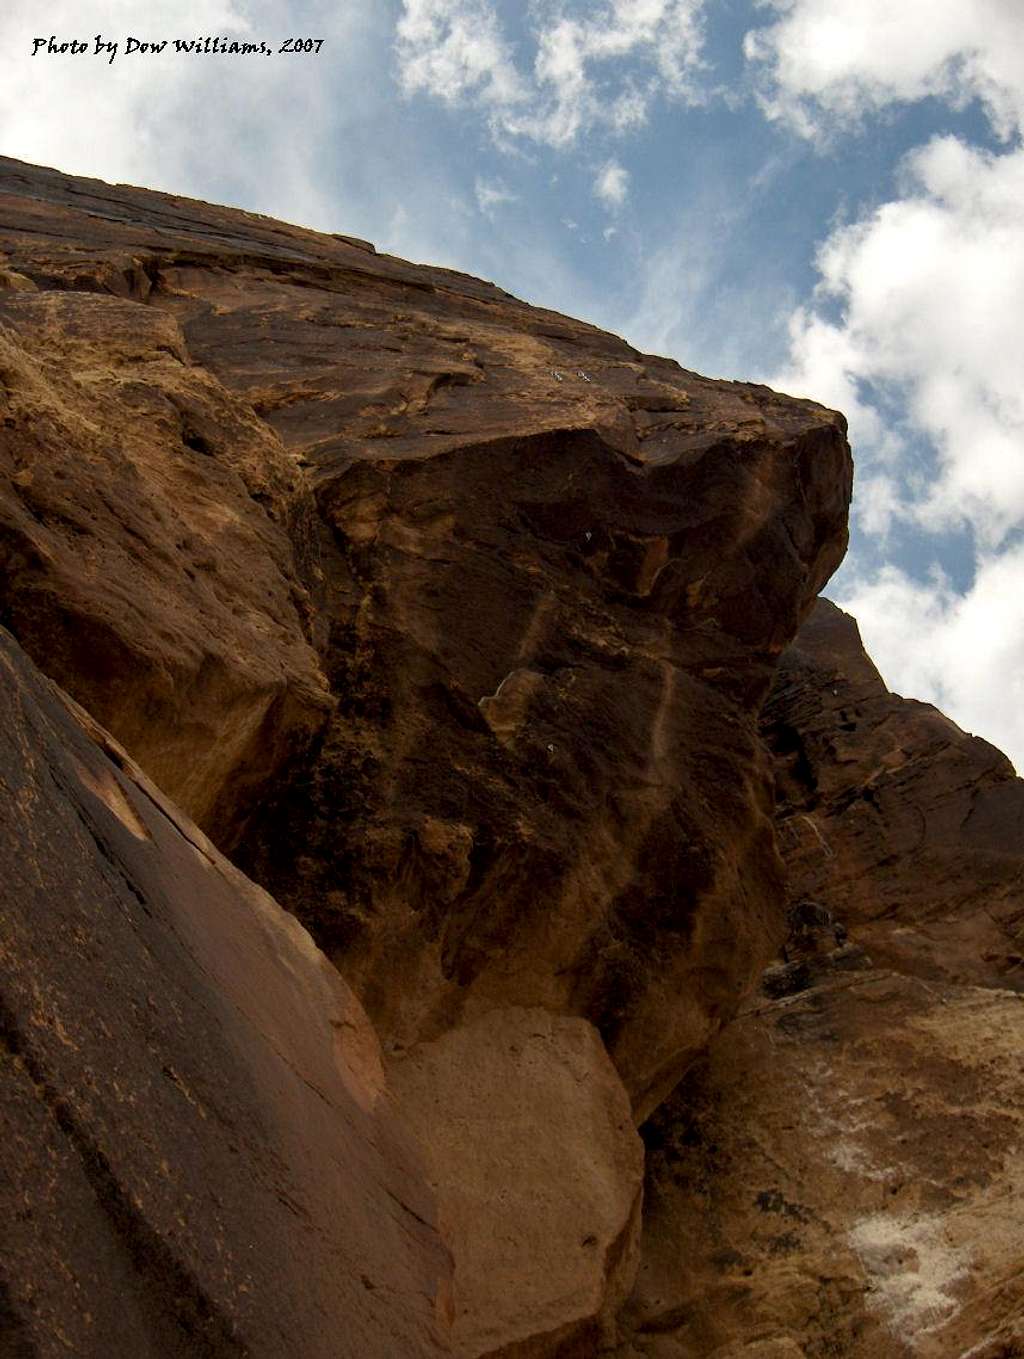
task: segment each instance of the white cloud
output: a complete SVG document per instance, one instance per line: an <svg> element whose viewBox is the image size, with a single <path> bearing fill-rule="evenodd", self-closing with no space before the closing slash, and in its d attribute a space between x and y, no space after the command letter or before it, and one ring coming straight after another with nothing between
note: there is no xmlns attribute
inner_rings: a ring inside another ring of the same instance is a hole
<svg viewBox="0 0 1024 1359"><path fill-rule="evenodd" d="M862 531L882 540L903 521L937 537L955 526L969 529L978 554L973 585L959 596L941 575L919 583L890 567L858 582L856 561L850 564L854 578L840 602L858 617L869 652L896 691L933 702L962 726L993 741L1024 771L1024 548L1014 544L1024 523L1024 322L1024 148L994 156L942 137L914 153L908 164L908 195L833 233L820 252L821 293L842 307L838 321L806 308L791 316L791 367L771 379L773 385L834 404L848 413L857 468L853 511ZM903 411L899 432L885 418L893 408ZM915 453L923 446L932 451L926 468ZM884 411L871 395L885 392Z"/></svg>
<svg viewBox="0 0 1024 1359"><path fill-rule="evenodd" d="M884 568L869 581L854 581L837 601L857 618L866 648L880 668L888 685L899 693L932 702L966 730L992 741L1008 755L1018 770L1024 771L1024 546L1017 545L999 555L982 558L971 590L959 596L939 571L923 584L891 566Z"/></svg>
<svg viewBox="0 0 1024 1359"><path fill-rule="evenodd" d="M894 689L932 701L961 725L999 744L1024 770L1024 477L1024 199L1024 27L1019 0L900 0L769 0L778 19L745 39L746 55L760 68L762 104L768 116L786 120L803 134L826 142L892 104L935 96L960 109L976 98L1006 149L996 155L949 136L935 137L904 160L901 195L829 235L818 253L818 296L790 316L790 364L769 380L775 385L834 404L848 413L857 467L854 512L862 531L886 544L886 535L908 523L934 541L953 528L967 529L974 546L974 579L959 593L936 567L924 582L890 566L866 576L855 561L844 567L841 602L857 616L869 651Z"/></svg>
<svg viewBox="0 0 1024 1359"><path fill-rule="evenodd" d="M357 70L364 30L375 21L370 3L352 3L339 18L329 0L275 6L268 0L151 0L143 12L136 0L106 0L97 16L83 21L83 6L75 0L50 0L44 19L27 4L0 6L0 129L5 154L68 171L230 202L335 230L329 188L323 184L321 140L298 129L331 129L337 80L347 61ZM126 36L158 41L209 35L279 45L285 38L310 31L326 39L322 54L254 56L125 53ZM48 33L119 41L120 51L111 65L102 56L30 56L33 38Z"/></svg>
<svg viewBox="0 0 1024 1359"><path fill-rule="evenodd" d="M630 177L629 173L617 160L611 159L601 168L594 183L594 194L607 208L614 211L622 207L628 196Z"/></svg>
<svg viewBox="0 0 1024 1359"><path fill-rule="evenodd" d="M743 47L748 58L760 67L764 81L763 105L769 117L785 119L811 137L824 128L857 121L893 102L911 102L933 94L959 106L980 98L998 134L1007 140L1024 124L1024 28L1020 0L898 0L768 0L768 6L780 15L776 22L748 33Z"/></svg>
<svg viewBox="0 0 1024 1359"><path fill-rule="evenodd" d="M528 98L528 88L518 75L498 19L489 0L404 0L403 13L397 25L396 47L402 84L409 93L424 91L452 105L471 94L485 103L508 108Z"/></svg>
<svg viewBox="0 0 1024 1359"><path fill-rule="evenodd" d="M449 104L475 104L480 108L500 146L520 138L557 147L572 146L584 132L601 126L620 133L644 124L651 102L658 97L697 101L702 43L701 14L705 0L609 0L587 7L581 16L567 13L561 0L537 0L529 9L530 36L535 49L531 69L518 65L492 0L403 0L403 13L397 24L395 49L400 83L408 94L422 93Z"/></svg>
<svg viewBox="0 0 1024 1359"><path fill-rule="evenodd" d="M479 176L475 180L475 195L480 212L488 216L493 216L495 207L518 201L518 195L508 189L499 181L488 181Z"/></svg>
<svg viewBox="0 0 1024 1359"><path fill-rule="evenodd" d="M934 140L908 158L908 196L881 206L866 219L834 231L819 251L820 294L841 304L838 322L808 308L791 317L791 365L771 381L839 406L850 416L853 441L870 473L891 472L907 446L863 391L865 381L898 398L908 436L924 437L935 453L935 470L898 505L891 485L868 481L873 493L862 503L868 532L896 513L931 531L968 526L984 548L995 548L1024 518L1024 330L1024 148L994 156L949 137Z"/></svg>

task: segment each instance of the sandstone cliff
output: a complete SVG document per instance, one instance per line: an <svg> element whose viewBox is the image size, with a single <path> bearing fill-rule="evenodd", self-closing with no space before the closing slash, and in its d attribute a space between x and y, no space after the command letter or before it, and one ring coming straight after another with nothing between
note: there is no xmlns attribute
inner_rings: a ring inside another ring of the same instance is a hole
<svg viewBox="0 0 1024 1359"><path fill-rule="evenodd" d="M712 382L474 279L381 256L364 242L0 159L0 621L67 700L5 639L9 755L4 823L13 863L0 897L6 931L4 1115L14 1197L4 1247L4 1342L107 1356L118 1296L129 1299L123 1353L587 1356L608 1350L657 1356L946 1353L1013 1330L1014 1084L1008 1073L966 1129L964 1101L1014 1049L1018 783L1003 758L932 711L888 695L841 614L813 603L844 551L852 469L841 416L748 384ZM963 1153L933 1151L957 1131ZM958 1168L977 1137L987 1154Z"/></svg>
<svg viewBox="0 0 1024 1359"><path fill-rule="evenodd" d="M34 451L22 431L39 427L30 395L12 392L10 522L16 557L4 613L34 658L111 727L141 761L341 962L387 1042L406 1046L499 1005L534 1005L587 1018L600 1029L641 1115L657 1103L770 951L778 894L767 777L753 723L776 657L843 553L851 468L838 416L756 387L709 382L580 323L527 307L486 283L378 256L362 246L222 209L7 166L0 180L10 277L27 281L0 305L9 343L27 366L43 347L74 393L37 399L64 412L86 403L103 440L83 456L102 508L84 505L48 447L78 448L63 427ZM123 670L140 692L109 681Z"/></svg>
<svg viewBox="0 0 1024 1359"><path fill-rule="evenodd" d="M1019 1228L1024 1138L1019 934L1024 886L1024 847L1019 830L1024 786L1004 756L930 707L889 693L863 650L854 620L822 600L783 657L762 718L777 770L777 819L787 871L791 927L785 954L763 974L761 993L709 1048L645 1130L649 1151L643 1264L628 1311L626 1356L809 1359L835 1355L858 1359L1006 1359L1024 1353L1024 1259Z"/></svg>

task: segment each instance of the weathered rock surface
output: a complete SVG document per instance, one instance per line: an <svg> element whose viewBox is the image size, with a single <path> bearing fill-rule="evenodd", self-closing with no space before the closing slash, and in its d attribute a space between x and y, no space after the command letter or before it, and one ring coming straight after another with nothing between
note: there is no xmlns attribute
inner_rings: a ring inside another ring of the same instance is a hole
<svg viewBox="0 0 1024 1359"><path fill-rule="evenodd" d="M594 1028L582 1019L555 1017L542 1009L497 1010L418 1048L391 1068L391 1080L402 1112L426 1147L431 1184L437 1194L442 1225L454 1255L452 1352L464 1358L543 1359L596 1353L614 1338L614 1316L631 1289L637 1266L644 1151L633 1124L629 1099Z"/></svg>
<svg viewBox="0 0 1024 1359"><path fill-rule="evenodd" d="M4 639L0 758L4 1167L17 1195L4 1217L0 1349L51 1354L420 1356L452 1342L463 1359L587 1359L611 1346L632 1359L1007 1359L1024 1353L1020 1006L1024 963L1024 787L1004 757L927 706L888 693L842 611L812 600L842 556L851 471L841 417L755 386L710 382L581 323L524 305L488 283L379 256L365 243L173 197L73 178L0 158L0 623L315 935L364 1001L384 1038L389 1078L364 1010L300 927L227 863L86 714L58 697ZM639 1122L661 1104L644 1131L649 1151L641 1249ZM786 933L790 935L753 1001L742 999ZM435 1232L433 1186L456 1270Z"/></svg>
<svg viewBox="0 0 1024 1359"><path fill-rule="evenodd" d="M0 633L0 1302L0 1353L12 1356L154 1359L217 1357L396 1359L444 1353L450 1260L432 1223L435 1211L418 1152L392 1106L375 1035L356 998L299 924L227 863L91 718L42 678L6 633Z"/></svg>
<svg viewBox="0 0 1024 1359"><path fill-rule="evenodd" d="M998 750L965 733L931 707L889 693L862 649L854 620L822 600L783 657L763 718L777 760L777 811L791 900L788 953L763 975L763 996L721 1034L651 1121L641 1270L623 1322L632 1335L621 1354L666 1359L767 1355L855 1359L1009 1359L1024 1353L1024 1252L1019 1229L1024 1183L1024 1048L1016 934L1021 916L1023 784Z"/></svg>
<svg viewBox="0 0 1024 1359"><path fill-rule="evenodd" d="M337 705L318 742L300 753L320 710L314 700L282 734L239 755L244 806L219 804L211 826L343 967L388 1042L408 1046L497 1009L528 1006L588 1019L601 1031L641 1119L660 1100L769 957L781 927L779 865L772 838L769 774L754 724L774 663L844 550L851 469L840 416L751 385L709 382L584 324L521 304L490 284L376 255L363 244L181 199L79 180L0 159L0 220L12 308L88 304L182 336L192 362L264 424L260 456L287 450L276 523L267 523L277 581L295 572L312 588L311 634ZM315 693L314 677L284 613L273 603L257 692ZM196 702L187 683L173 689L241 753L246 720ZM166 433L179 457L211 465L172 422ZM230 576L250 580L262 550L256 543ZM309 538L302 504L315 495L319 538ZM46 644L26 627L26 643L46 668ZM293 562L274 558L284 528L292 541Z"/></svg>
<svg viewBox="0 0 1024 1359"><path fill-rule="evenodd" d="M1019 1229L1024 1176L1024 1074L1021 1062L1024 998L1003 990L935 984L873 968L823 980L800 994L770 1002L733 1023L655 1116L647 1132L650 1161L645 1209L643 1263L626 1319L634 1334L621 1354L655 1359L693 1359L761 1353L803 1359L1009 1359L1024 1352L1024 1252Z"/></svg>
<svg viewBox="0 0 1024 1359"><path fill-rule="evenodd" d="M286 529L312 534L311 500L279 442L257 417L208 373L194 366L174 318L122 298L75 292L0 292L0 618L45 669L126 744L160 786L224 843L232 838L248 792L260 787L314 738L332 704L308 636L310 606Z"/></svg>
<svg viewBox="0 0 1024 1359"><path fill-rule="evenodd" d="M854 619L822 599L783 657L763 717L763 729L776 757L779 838L793 897L813 897L834 912L877 963L930 979L1024 988L1024 785L1005 756L986 741L967 734L932 706L890 694L864 651Z"/></svg>

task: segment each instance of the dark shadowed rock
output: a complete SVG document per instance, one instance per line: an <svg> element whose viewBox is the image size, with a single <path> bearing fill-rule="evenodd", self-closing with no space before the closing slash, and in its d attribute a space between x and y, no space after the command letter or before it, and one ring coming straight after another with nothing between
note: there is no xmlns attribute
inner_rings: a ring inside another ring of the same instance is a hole
<svg viewBox="0 0 1024 1359"><path fill-rule="evenodd" d="M159 1359L424 1357L444 1352L449 1267L417 1152L392 1107L374 1034L356 998L298 923L225 861L92 719L43 679L5 632L0 635L0 868L0 1352L6 1356Z"/></svg>

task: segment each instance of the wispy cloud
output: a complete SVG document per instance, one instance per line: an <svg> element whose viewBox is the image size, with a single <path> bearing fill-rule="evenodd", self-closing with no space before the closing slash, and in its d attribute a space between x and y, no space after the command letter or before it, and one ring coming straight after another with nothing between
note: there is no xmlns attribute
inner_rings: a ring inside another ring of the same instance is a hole
<svg viewBox="0 0 1024 1359"><path fill-rule="evenodd" d="M617 160L612 159L605 163L598 173L594 183L594 194L607 208L614 211L622 207L626 201L629 192L630 174Z"/></svg>
<svg viewBox="0 0 1024 1359"><path fill-rule="evenodd" d="M519 75L496 12L488 0L403 0L403 11L396 28L396 48L401 83L408 93L423 92L452 105L470 97L494 108L509 109L529 98L529 88Z"/></svg>
<svg viewBox="0 0 1024 1359"><path fill-rule="evenodd" d="M475 195L480 212L488 216L493 216L496 207L518 201L518 195L507 188L499 181L488 181L479 176L475 180Z"/></svg>
<svg viewBox="0 0 1024 1359"><path fill-rule="evenodd" d="M511 44L491 0L403 0L403 12L397 26L395 49L400 84L408 94L423 94L448 104L466 104L479 108L499 145L522 139L564 148L574 144L584 132L599 127L620 133L644 124L653 100L667 98L693 102L699 99L703 38L701 18L704 0L606 0L575 16L554 0L539 0L530 7L530 39L534 47L532 65L517 64Z"/></svg>

